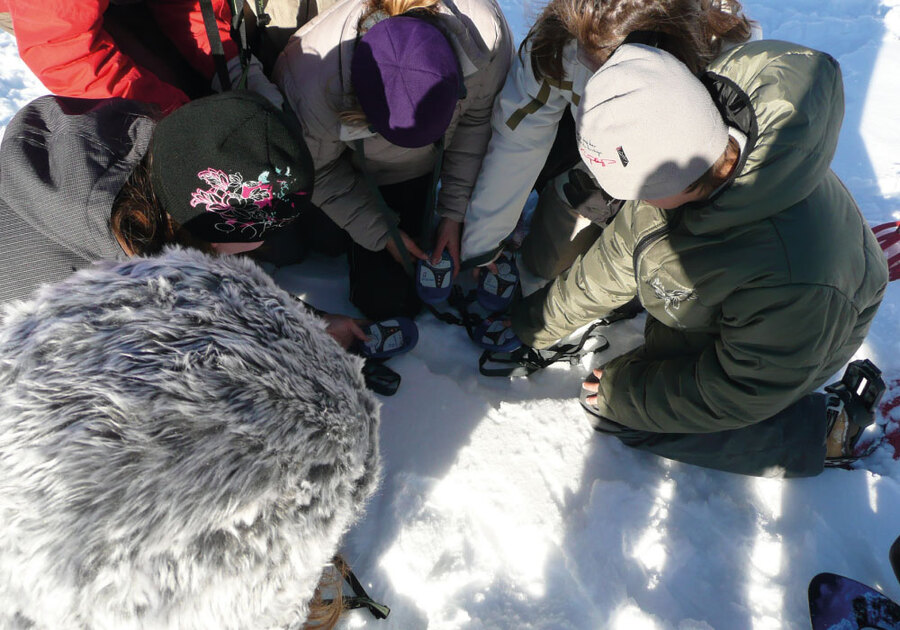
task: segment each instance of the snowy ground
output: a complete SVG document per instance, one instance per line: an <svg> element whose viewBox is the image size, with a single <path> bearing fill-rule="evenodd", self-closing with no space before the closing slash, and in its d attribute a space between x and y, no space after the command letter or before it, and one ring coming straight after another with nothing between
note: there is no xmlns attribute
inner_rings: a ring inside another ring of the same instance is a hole
<svg viewBox="0 0 900 630"><path fill-rule="evenodd" d="M391 363L404 377L399 394L384 400L382 430L385 478L366 515L348 535L344 551L375 598L393 606L389 620L376 622L361 612L351 613L345 627L395 629L609 628L618 630L787 629L807 627L806 585L820 571L839 572L877 586L900 601L900 589L889 568L886 550L900 531L900 465L883 449L856 471L828 471L814 479L788 481L751 479L684 466L629 450L615 440L598 438L585 424L574 398L587 367L556 367L526 380L485 379L477 374L477 352L461 331L426 316L420 320L421 340L414 352ZM848 110L834 167L850 188L872 225L900 218L900 82L900 0L746 0L747 13L761 22L767 37L791 40L831 52L843 66ZM315 261L277 272L278 279L327 309L347 310L345 284L332 261ZM871 358L894 380L900 373L900 288L894 284L859 355ZM16 59L11 38L0 35L0 129L17 108L43 91ZM500 0L519 38L535 11L513 0ZM630 323L609 332L614 352L639 342L639 324Z"/></svg>

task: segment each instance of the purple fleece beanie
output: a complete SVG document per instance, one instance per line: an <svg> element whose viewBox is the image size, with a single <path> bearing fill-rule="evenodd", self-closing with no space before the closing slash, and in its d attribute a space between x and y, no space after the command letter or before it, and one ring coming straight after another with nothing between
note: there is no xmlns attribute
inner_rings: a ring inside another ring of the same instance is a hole
<svg viewBox="0 0 900 630"><path fill-rule="evenodd" d="M449 126L460 92L461 79L458 62L449 41L438 28L420 18L397 16L380 21L368 30L358 42L351 63L351 80L358 100L372 128L391 143L402 147L413 148L425 146L438 140Z"/></svg>

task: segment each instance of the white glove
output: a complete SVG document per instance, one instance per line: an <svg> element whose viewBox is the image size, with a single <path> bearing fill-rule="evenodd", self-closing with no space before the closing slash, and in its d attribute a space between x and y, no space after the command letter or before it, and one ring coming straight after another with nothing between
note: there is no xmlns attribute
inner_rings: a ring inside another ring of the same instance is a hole
<svg viewBox="0 0 900 630"><path fill-rule="evenodd" d="M246 87L249 90L261 95L271 102L277 109L281 110L283 105L283 97L280 91L265 75L260 61L255 56L251 55L248 66ZM239 55L228 60L227 67L233 89L237 85L243 73ZM212 89L217 92L221 92L221 84L217 73L215 73L211 85Z"/></svg>

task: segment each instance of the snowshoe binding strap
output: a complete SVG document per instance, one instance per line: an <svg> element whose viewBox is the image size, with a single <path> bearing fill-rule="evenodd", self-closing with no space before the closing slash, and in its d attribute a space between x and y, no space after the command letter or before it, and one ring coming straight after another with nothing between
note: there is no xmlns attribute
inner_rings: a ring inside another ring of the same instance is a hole
<svg viewBox="0 0 900 630"><path fill-rule="evenodd" d="M841 443L841 456L826 457L825 467L846 467L859 459L868 455L870 451L858 452L857 446L865 428L873 424L875 411L886 389L886 385L880 371L869 359L850 362L841 380L825 387L827 395L826 410L826 435L828 440L839 439ZM840 429L840 435L832 437L832 432Z"/></svg>
<svg viewBox="0 0 900 630"><path fill-rule="evenodd" d="M600 320L589 327L577 343L556 345L543 350L522 346L510 352L497 352L485 351L479 359L479 371L484 376L528 376L554 363L565 360L574 366L587 354L602 351L609 347L609 342L599 330L608 323L604 320Z"/></svg>

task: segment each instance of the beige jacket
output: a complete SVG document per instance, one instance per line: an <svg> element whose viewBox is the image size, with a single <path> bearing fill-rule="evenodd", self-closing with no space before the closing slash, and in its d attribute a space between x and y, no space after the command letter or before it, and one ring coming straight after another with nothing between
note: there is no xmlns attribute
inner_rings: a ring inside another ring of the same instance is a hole
<svg viewBox="0 0 900 630"><path fill-rule="evenodd" d="M431 173L438 153L434 145L412 149L396 146L364 127L356 127L341 123L340 113L354 107L349 65L356 43L358 21L366 6L359 0L343 0L304 26L294 35L276 63L274 77L300 121L317 171L312 201L365 248L376 251L384 247L389 237L389 227L364 179L354 148L355 140L363 139L366 166L380 185L396 183ZM437 209L440 216L462 221L491 133L491 115L494 98L502 87L514 52L512 36L499 6L492 0L441 0L438 23L456 51L464 77L465 97L460 100L447 131Z"/></svg>

